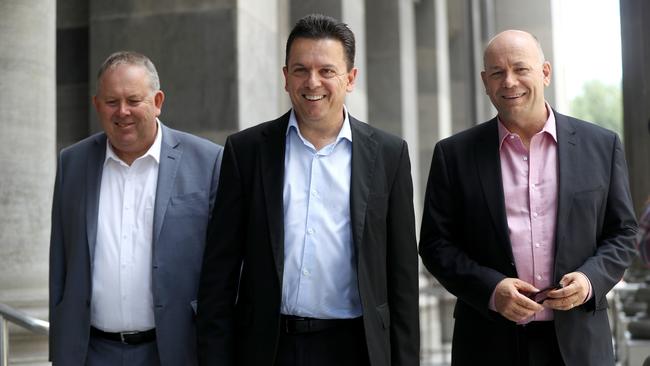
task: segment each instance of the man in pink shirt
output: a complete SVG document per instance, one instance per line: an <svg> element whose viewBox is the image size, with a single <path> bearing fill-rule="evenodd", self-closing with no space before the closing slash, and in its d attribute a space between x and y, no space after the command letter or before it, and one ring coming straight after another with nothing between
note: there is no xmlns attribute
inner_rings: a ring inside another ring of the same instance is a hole
<svg viewBox="0 0 650 366"><path fill-rule="evenodd" d="M427 269L457 298L451 365L615 365L605 295L619 281L634 255L634 240L637 227L631 202L624 154L617 134L592 124L556 113L545 100L544 88L550 84L551 66L545 59L539 42L528 32L509 30L499 34L490 41L484 53L484 70L481 74L487 95L499 113L496 118L436 143L427 187L421 233L420 254Z"/></svg>

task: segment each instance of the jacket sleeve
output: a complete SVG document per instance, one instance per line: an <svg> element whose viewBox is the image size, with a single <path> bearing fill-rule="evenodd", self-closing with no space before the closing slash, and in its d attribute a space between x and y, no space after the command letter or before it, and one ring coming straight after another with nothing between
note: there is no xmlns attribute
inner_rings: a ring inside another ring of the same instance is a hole
<svg viewBox="0 0 650 366"><path fill-rule="evenodd" d="M403 141L395 180L390 191L387 221L387 245L388 251L387 255L388 297L390 313L391 365L419 365L419 314L418 261L413 204L413 191L410 162L407 144Z"/></svg>
<svg viewBox="0 0 650 366"><path fill-rule="evenodd" d="M61 203L62 179L62 172L63 166L61 162L61 158L59 155L58 166L55 181L52 209L51 224L50 250L49 267L49 316L50 326L49 349L49 360L52 361L54 346L53 340L57 333L58 324L55 315L55 309L62 299L65 286L66 268L66 263L62 223Z"/></svg>
<svg viewBox="0 0 650 366"><path fill-rule="evenodd" d="M243 229L244 225L241 181L234 149L229 138L225 145L215 205L209 225L198 292L197 324L198 356L200 365L215 365L226 366L234 364L234 341L233 316L242 258L241 245L244 236Z"/></svg>

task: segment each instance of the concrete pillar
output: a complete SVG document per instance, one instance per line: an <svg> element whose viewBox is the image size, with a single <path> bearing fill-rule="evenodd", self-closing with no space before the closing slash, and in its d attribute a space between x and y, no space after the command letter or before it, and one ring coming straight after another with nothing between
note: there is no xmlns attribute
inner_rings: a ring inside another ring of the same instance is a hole
<svg viewBox="0 0 650 366"><path fill-rule="evenodd" d="M144 1L118 0L112 1L92 0L89 7L90 21L89 43L90 54L89 81L91 96L94 92L96 80L96 71L102 61L112 52L125 49L138 51L150 57L157 67L161 82L161 89L167 94L160 119L167 125L206 137L222 144L227 135L239 129L239 104L237 52L237 0L198 0L189 2L178 0ZM92 109L90 115L93 131L100 128ZM258 21L255 29L264 29L263 22ZM254 109L260 101L243 108Z"/></svg>
<svg viewBox="0 0 650 366"><path fill-rule="evenodd" d="M18 0L3 0L0 4L0 111L0 126L3 138L0 147L0 302L28 312L43 319L47 317L47 289L51 200L55 171L56 108L55 81L55 2L47 0L22 1ZM14 344L16 331L13 327L10 332Z"/></svg>
<svg viewBox="0 0 650 366"><path fill-rule="evenodd" d="M415 25L414 2L410 0L366 0L366 28L368 77L367 81L368 89L369 123L374 126L403 137L409 145L414 189L415 212L421 212L420 166L419 161L418 117L416 61L417 57L415 39Z"/></svg>
<svg viewBox="0 0 650 366"><path fill-rule="evenodd" d="M239 129L243 129L265 121L273 119L284 113L280 108L278 101L284 93L281 68L284 63L284 47L278 47L277 41L280 30L279 18L280 4L278 0L248 0L237 2L237 79L238 101Z"/></svg>
<svg viewBox="0 0 650 366"><path fill-rule="evenodd" d="M367 80L368 71L366 67L366 45L365 4L363 0L290 0L289 19L290 19L289 32L297 20L308 14L314 13L318 13L334 17L347 24L355 36L356 51L355 58L355 67L359 69L354 91L346 96L346 105L350 113L356 118L365 122L368 122L368 103Z"/></svg>
<svg viewBox="0 0 650 366"><path fill-rule="evenodd" d="M644 203L650 194L650 139L650 87L650 3L642 0L628 0L620 2L621 33L622 45L624 131L626 155L630 174L630 182L633 200L638 215L640 213Z"/></svg>
<svg viewBox="0 0 650 366"><path fill-rule="evenodd" d="M90 96L88 81L90 76L89 67L89 16L88 9L89 5L87 0L59 0L55 2L57 7L56 56L57 113L57 151L88 136L90 131L89 120Z"/></svg>

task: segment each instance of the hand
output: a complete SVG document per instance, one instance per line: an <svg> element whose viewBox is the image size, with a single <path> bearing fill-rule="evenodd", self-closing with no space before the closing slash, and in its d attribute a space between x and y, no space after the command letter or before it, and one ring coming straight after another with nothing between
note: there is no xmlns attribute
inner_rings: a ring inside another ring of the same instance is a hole
<svg viewBox="0 0 650 366"><path fill-rule="evenodd" d="M563 287L559 289L548 292L548 299L544 301L543 305L548 308L559 310L570 310L575 307L583 304L588 295L590 286L587 278L584 274L577 272L571 272L562 277L560 283Z"/></svg>
<svg viewBox="0 0 650 366"><path fill-rule="evenodd" d="M497 284L494 293L496 311L506 318L514 322L521 322L529 318L538 312L544 309L543 305L538 304L521 293L531 293L540 291L530 284L516 278L506 278Z"/></svg>

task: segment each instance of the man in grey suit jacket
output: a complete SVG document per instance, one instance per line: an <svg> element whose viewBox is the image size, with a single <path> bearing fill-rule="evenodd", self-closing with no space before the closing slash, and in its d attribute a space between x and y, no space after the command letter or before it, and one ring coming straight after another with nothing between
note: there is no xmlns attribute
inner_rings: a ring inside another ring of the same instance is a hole
<svg viewBox="0 0 650 366"><path fill-rule="evenodd" d="M544 89L550 82L551 68L535 38L527 32L510 30L500 33L489 44L485 52L483 79L486 91L498 112L496 118L441 141L435 147L427 189L421 234L420 253L424 264L448 290L457 296L451 365L614 365L611 334L608 320L606 295L622 277L634 254L633 243L636 225L628 184L626 163L620 140L612 131L555 112L544 100ZM559 287L555 290L539 292L544 287Z"/></svg>
<svg viewBox="0 0 650 366"><path fill-rule="evenodd" d="M99 71L97 91L93 101L104 131L63 150L59 156L53 203L50 254L50 358L54 365L193 365L197 363L194 318L200 268L208 223L215 199L222 153L221 147L208 141L164 126L158 119L164 99L155 67L147 57L134 52L117 52L104 61Z"/></svg>

